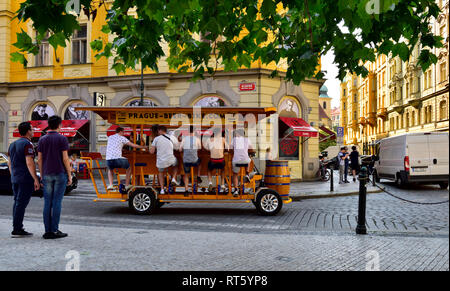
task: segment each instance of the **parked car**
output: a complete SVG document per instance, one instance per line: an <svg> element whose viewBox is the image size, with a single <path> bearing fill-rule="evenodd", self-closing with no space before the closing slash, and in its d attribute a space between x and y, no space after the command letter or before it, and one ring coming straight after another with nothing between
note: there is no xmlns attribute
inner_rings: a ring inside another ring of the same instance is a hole
<svg viewBox="0 0 450 291"><path fill-rule="evenodd" d="M414 182L428 184L439 184L442 189L447 189L449 180L449 133L434 133L413 133L382 139L379 144L378 153L376 157L374 174L377 181L382 178L394 181L399 186Z"/></svg>
<svg viewBox="0 0 450 291"><path fill-rule="evenodd" d="M11 177L8 165L8 157L6 154L0 153L0 194L12 194L12 190ZM72 175L72 183L71 185L66 187L66 191L65 194L69 193L73 190L77 188L78 182L76 175ZM33 195L40 196L44 195L43 194L42 189L39 190L34 192ZM41 173L37 172L38 177L40 178L40 174Z"/></svg>

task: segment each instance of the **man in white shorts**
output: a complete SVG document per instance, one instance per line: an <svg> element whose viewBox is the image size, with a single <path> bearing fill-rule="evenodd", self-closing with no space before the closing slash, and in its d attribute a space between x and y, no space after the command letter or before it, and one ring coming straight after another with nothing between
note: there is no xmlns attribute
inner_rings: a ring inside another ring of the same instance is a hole
<svg viewBox="0 0 450 291"><path fill-rule="evenodd" d="M165 194L164 187L164 173L168 171L170 167L172 170L172 176L171 185L179 185L176 180L177 175L178 171L178 163L177 159L174 154L174 150L178 150L179 146L179 142L175 136L167 134L167 130L165 126L160 125L158 128L158 135L153 141L152 145L150 149L150 153L153 154L156 152L157 158L156 165L158 169L158 180L161 187L160 194Z"/></svg>
<svg viewBox="0 0 450 291"><path fill-rule="evenodd" d="M125 190L129 190L131 186L130 183L131 169L128 159L122 156L122 150L124 145L139 149L147 149L147 147L138 145L130 142L124 135L125 133L124 128L118 127L115 134L109 137L107 143L106 157L106 161L108 169L108 175L109 185L106 190L114 190L113 179L114 169L118 168L122 168L126 170Z"/></svg>

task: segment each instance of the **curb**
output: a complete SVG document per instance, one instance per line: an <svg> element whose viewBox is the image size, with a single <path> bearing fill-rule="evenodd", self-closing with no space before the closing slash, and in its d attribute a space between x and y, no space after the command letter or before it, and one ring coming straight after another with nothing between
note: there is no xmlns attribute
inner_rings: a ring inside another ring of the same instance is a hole
<svg viewBox="0 0 450 291"><path fill-rule="evenodd" d="M354 191L356 192L339 193L331 194L306 195L294 196L290 196L293 202L294 201L299 201L307 199L311 199L328 198L344 197L349 196L354 196L359 195L359 191ZM367 191L367 194L375 194L383 192L382 190L370 190L372 191Z"/></svg>

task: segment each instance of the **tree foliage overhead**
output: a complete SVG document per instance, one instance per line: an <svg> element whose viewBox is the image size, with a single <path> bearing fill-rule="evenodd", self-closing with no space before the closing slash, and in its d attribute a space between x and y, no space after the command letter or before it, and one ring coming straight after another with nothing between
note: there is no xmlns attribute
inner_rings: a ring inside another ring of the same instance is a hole
<svg viewBox="0 0 450 291"><path fill-rule="evenodd" d="M207 73L212 74L216 69L216 62L211 60L216 55L226 71L235 71L241 67L250 67L252 62L259 60L264 64L286 60L288 67L285 78L297 84L306 78L321 78L324 74L315 71L321 56L333 49L339 72L339 78L343 79L347 71L365 76L367 72L362 63L375 60L376 53L398 56L404 61L408 60L414 46L420 41L421 49L418 64L424 70L437 60L430 50L434 47L442 47L441 38L433 35L429 28L430 20L437 17L440 11L434 0L133 0L116 0L107 5L104 1L75 0L24 0L16 14L20 21L32 20L37 35L36 42L24 31L18 33L15 45L20 50L12 54L11 59L26 64L25 53L38 54L39 42L50 32L49 42L54 48L66 46L66 42L79 26L76 15L66 12L66 5L81 2L81 9L94 20L99 9L107 9L106 25L102 27L103 32L114 36L112 43L105 39L96 39L91 42L91 48L97 52L96 58L114 57L113 67L117 73L124 72L126 68L133 68L142 61L143 66L158 71L158 60L164 56L163 42L168 44L170 54L166 56L170 67L182 73L193 67L195 77L202 77Z"/></svg>

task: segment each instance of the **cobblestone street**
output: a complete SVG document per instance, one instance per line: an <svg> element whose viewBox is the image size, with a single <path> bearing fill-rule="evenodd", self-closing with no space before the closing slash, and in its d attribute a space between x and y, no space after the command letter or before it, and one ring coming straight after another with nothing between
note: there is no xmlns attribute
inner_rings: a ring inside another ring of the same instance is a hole
<svg viewBox="0 0 450 291"><path fill-rule="evenodd" d="M42 212L43 200L37 197L33 198L27 210L24 227L36 234L33 238L19 240L9 238L11 220L9 216L12 203L12 196L0 196L0 238L2 246L0 257L0 269L53 270L63 270L66 262L65 253L71 249L81 253L81 270L362 270L371 269L371 258L379 259L379 270L449 270L448 242L449 220L449 203L434 205L421 205L408 203L394 198L383 193L369 194L367 200L367 236L355 236L358 196L351 196L303 200L286 205L276 217L259 217L252 204L167 204L151 216L136 216L128 208L126 203L93 203L93 193L82 193L79 188L63 200L62 229L70 234L68 238L53 242L42 240ZM436 202L448 199L448 190L441 190L433 186L425 186L399 189L387 182L381 184L400 197L420 202ZM203 264L198 264L200 257Z"/></svg>

